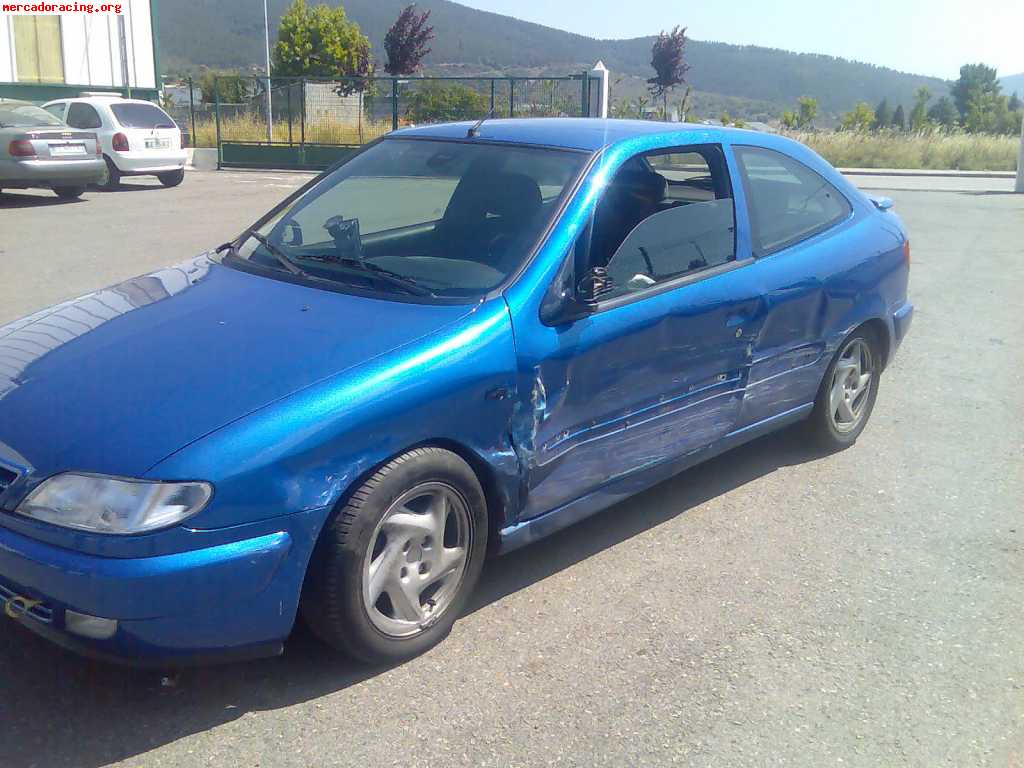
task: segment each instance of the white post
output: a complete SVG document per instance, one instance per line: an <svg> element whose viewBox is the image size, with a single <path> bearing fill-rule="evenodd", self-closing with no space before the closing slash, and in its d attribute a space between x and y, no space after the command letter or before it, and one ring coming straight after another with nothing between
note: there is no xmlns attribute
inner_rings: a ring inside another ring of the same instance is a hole
<svg viewBox="0 0 1024 768"><path fill-rule="evenodd" d="M266 97L267 119L267 142L273 142L273 121L272 108L270 55L269 38L269 26L267 0L264 0L265 45L266 79Z"/></svg>
<svg viewBox="0 0 1024 768"><path fill-rule="evenodd" d="M1021 140L1018 157L1016 181L1015 186L1015 192L1020 193L1024 193L1024 119L1022 119L1022 123Z"/></svg>
<svg viewBox="0 0 1024 768"><path fill-rule="evenodd" d="M609 71L601 61L598 61L592 69L592 74L600 79L600 104L596 116L605 119L608 117L609 81Z"/></svg>

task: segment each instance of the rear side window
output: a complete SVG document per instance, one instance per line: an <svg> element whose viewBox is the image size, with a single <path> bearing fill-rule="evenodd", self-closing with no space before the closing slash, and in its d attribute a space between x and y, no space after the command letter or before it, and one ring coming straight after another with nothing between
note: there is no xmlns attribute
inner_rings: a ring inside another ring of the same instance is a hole
<svg viewBox="0 0 1024 768"><path fill-rule="evenodd" d="M755 256L762 256L796 243L828 228L849 217L852 211L849 202L834 186L820 175L801 163L778 152L761 148L738 146L734 148L747 194L751 217L753 251Z"/></svg>
<svg viewBox="0 0 1024 768"><path fill-rule="evenodd" d="M169 116L153 104L117 103L110 106L117 120L123 127L148 129L161 128L176 128L175 124Z"/></svg>
<svg viewBox="0 0 1024 768"><path fill-rule="evenodd" d="M99 114L94 107L87 103L71 103L67 116L67 124L72 127L82 129L91 129L100 128L102 124Z"/></svg>
<svg viewBox="0 0 1024 768"><path fill-rule="evenodd" d="M44 107L44 109L55 117L63 121L65 108L65 103L58 103Z"/></svg>
<svg viewBox="0 0 1024 768"><path fill-rule="evenodd" d="M596 210L589 243L590 267L606 267L612 290L604 298L608 299L639 292L660 284L723 265L735 259L733 198L722 150L718 145L701 145L639 155L627 161L618 171L606 188Z"/></svg>

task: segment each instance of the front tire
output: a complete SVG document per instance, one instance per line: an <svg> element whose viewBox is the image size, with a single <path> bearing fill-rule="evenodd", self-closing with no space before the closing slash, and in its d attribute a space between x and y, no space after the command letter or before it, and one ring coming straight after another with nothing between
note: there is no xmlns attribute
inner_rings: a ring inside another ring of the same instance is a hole
<svg viewBox="0 0 1024 768"><path fill-rule="evenodd" d="M828 369L820 387L813 410L805 426L809 437L822 450L828 452L841 450L854 444L866 426L874 407L877 396L881 369L880 346L874 334L865 328L860 328L846 338Z"/></svg>
<svg viewBox="0 0 1024 768"><path fill-rule="evenodd" d="M157 178L164 187L174 187L180 185L184 178L185 173L184 169L178 169L178 170L157 174Z"/></svg>
<svg viewBox="0 0 1024 768"><path fill-rule="evenodd" d="M412 450L385 464L358 488L324 529L312 558L301 601L302 614L315 634L332 646L368 663L393 663L419 655L446 637L478 580L485 557L488 519L484 493L472 468L459 456L442 448L429 447Z"/></svg>

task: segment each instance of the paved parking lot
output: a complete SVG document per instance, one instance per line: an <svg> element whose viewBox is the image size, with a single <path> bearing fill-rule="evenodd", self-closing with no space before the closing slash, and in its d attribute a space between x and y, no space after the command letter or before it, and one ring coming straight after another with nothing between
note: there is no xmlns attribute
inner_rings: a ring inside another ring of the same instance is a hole
<svg viewBox="0 0 1024 768"><path fill-rule="evenodd" d="M111 668L74 658L0 619L0 767L121 766L527 765L864 766L1024 766L1024 469L1024 353L1020 298L1024 293L1024 196L1009 194L1013 180L863 179L863 186L892 195L913 236L912 297L918 309L911 335L885 376L871 425L854 448L828 457L811 456L789 435L768 437L711 461L544 542L489 563L471 606L447 642L415 661L389 670L365 670L334 657L300 629L281 659L185 672L168 687L155 674ZM189 173L183 186L87 195L86 203L60 203L36 192L0 196L0 322L104 284L183 259L228 238L306 178L301 174Z"/></svg>

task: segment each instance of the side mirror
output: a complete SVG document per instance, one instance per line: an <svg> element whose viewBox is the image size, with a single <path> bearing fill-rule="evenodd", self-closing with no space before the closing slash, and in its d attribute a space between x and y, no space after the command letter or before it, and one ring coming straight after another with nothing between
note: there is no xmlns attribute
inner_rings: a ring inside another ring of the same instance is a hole
<svg viewBox="0 0 1024 768"><path fill-rule="evenodd" d="M594 267L587 271L573 289L559 291L557 308L549 302L547 307L542 305L542 320L549 325L559 325L575 321L593 313L602 297L611 292L613 288L613 282L604 267Z"/></svg>

